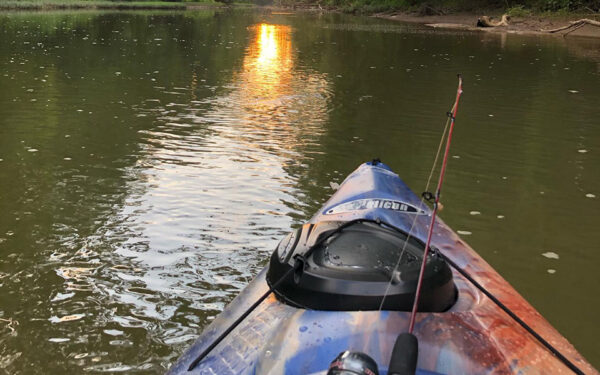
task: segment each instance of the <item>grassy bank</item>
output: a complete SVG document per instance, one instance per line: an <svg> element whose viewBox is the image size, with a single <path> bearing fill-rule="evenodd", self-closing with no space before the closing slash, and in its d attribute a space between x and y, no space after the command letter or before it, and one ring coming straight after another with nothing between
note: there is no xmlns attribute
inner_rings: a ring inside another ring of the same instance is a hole
<svg viewBox="0 0 600 375"><path fill-rule="evenodd" d="M134 9L142 10L159 9L184 10L191 7L199 6L216 5L221 4L211 0L200 0L185 2L161 1L119 1L97 0L4 0L0 2L0 9L5 10L34 10L57 9Z"/></svg>

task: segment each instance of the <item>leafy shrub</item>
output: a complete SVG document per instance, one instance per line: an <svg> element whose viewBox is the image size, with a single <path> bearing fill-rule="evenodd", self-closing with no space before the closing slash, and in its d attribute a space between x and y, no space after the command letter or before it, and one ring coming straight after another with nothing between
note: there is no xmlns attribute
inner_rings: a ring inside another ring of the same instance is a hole
<svg viewBox="0 0 600 375"><path fill-rule="evenodd" d="M507 15L513 17L525 17L531 15L531 10L524 7L524 5L517 5L507 9L506 12Z"/></svg>

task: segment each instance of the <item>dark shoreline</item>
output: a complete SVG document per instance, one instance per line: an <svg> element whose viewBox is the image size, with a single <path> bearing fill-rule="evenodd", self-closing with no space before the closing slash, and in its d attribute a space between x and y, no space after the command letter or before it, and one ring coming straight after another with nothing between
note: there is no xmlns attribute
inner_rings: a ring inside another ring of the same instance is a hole
<svg viewBox="0 0 600 375"><path fill-rule="evenodd" d="M596 13L588 14L569 13L563 14L535 14L519 17L512 17L508 26L477 28L477 21L480 16L491 15L498 19L503 10L459 12L440 15L421 15L414 12L402 11L391 11L379 13L358 13L366 16L402 22L423 24L432 28L529 35L577 36L581 37L600 38L600 27L589 25L573 30L567 30L556 33L551 33L544 31L567 25L572 21L584 18L600 21L600 14ZM59 1L42 2L12 1L0 3L0 12L29 11L80 10L172 10L182 11L206 9L217 9L245 7L269 10L273 12L281 11L318 12L345 12L343 8L335 7L325 7L303 4L295 4L291 6L261 6L244 3L235 3L230 5L214 2L176 3L163 1L151 2L128 2L92 1Z"/></svg>
<svg viewBox="0 0 600 375"><path fill-rule="evenodd" d="M10 2L0 3L0 12L21 11L43 11L66 10L179 10L183 11L190 10L212 8L226 8L227 6L223 4L215 2L178 3L162 1L150 2L120 2L98 1L75 1L71 2L67 1L57 2L30 2L24 1L22 2Z"/></svg>

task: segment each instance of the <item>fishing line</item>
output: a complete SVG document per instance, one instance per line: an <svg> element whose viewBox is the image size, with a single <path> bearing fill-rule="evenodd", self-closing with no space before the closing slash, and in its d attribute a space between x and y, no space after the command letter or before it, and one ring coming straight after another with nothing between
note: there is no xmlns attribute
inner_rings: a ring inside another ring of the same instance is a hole
<svg viewBox="0 0 600 375"><path fill-rule="evenodd" d="M414 328L415 320L419 302L426 264L437 213L439 206L439 202L446 169L448 160L449 150L451 143L459 101L462 93L462 77L459 73L458 77L459 81L454 105L452 111L448 113L450 121L450 125L446 142L446 145L437 187L435 194L435 200L433 204L433 209L429 228L419 275L417 282L417 286L409 323L408 333L412 335Z"/></svg>
<svg viewBox="0 0 600 375"><path fill-rule="evenodd" d="M408 242L412 236L412 233L415 225L419 215L415 215L408 233L406 241L403 246L400 255L392 273L392 276L389 282L381 302L379 309L381 311L390 287L393 281L393 275L397 270L399 266L402 256L406 249ZM426 185L424 192L429 190L430 182L436 167L442 147L450 121L450 118L447 119L438 147L438 148ZM422 194L420 201L420 206L422 206L425 198ZM450 110L453 111L454 107Z"/></svg>
<svg viewBox="0 0 600 375"><path fill-rule="evenodd" d="M447 130L450 123L450 117L448 116L445 126L444 125L444 130L440 139L440 140L435 158L428 178L426 186L424 191L428 191L429 189L430 183L435 169L438 162L439 156L441 154L442 146L443 145ZM453 112L456 105L456 103L455 103L450 111L451 112ZM423 202L423 197L422 200Z"/></svg>
<svg viewBox="0 0 600 375"><path fill-rule="evenodd" d="M410 228L407 234L406 242L404 244L402 248L396 264L393 270L385 292L379 307L380 312L383 308L384 303L393 282L394 276L396 272L399 267L402 257L404 254L409 241L412 236L413 230L416 223L419 217L418 215L415 215ZM440 140L435 158L430 171L424 191L426 192L429 191L430 183L438 162L450 122L450 117L448 117ZM421 195L420 206L422 207L423 203L425 199L424 195ZM454 112L454 109L457 103L454 104L450 112Z"/></svg>

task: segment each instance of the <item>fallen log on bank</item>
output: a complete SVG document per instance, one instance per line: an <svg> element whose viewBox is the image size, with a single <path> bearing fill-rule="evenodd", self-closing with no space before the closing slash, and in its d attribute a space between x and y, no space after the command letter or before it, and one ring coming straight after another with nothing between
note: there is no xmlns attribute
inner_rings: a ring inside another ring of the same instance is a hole
<svg viewBox="0 0 600 375"><path fill-rule="evenodd" d="M580 28L586 25L590 25L600 27L600 21L598 21L587 19L581 19L579 20L570 22L570 24L565 26L560 27L555 29L545 30L540 30L543 32L554 33L566 30L571 29L567 34Z"/></svg>

